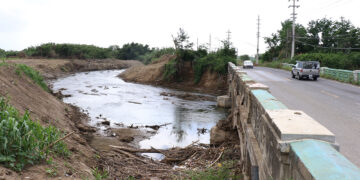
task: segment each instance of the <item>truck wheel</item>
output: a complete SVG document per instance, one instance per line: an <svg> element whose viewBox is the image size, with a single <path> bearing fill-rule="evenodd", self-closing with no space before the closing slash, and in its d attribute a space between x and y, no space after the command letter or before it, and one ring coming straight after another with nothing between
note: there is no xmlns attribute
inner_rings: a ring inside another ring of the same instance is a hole
<svg viewBox="0 0 360 180"><path fill-rule="evenodd" d="M299 73L297 73L298 79L301 80L303 79L302 76L301 77Z"/></svg>
<svg viewBox="0 0 360 180"><path fill-rule="evenodd" d="M316 81L317 81L317 77L314 77L313 80Z"/></svg>
<svg viewBox="0 0 360 180"><path fill-rule="evenodd" d="M292 78L295 78L295 74L294 76L293 72L291 72L292 76Z"/></svg>

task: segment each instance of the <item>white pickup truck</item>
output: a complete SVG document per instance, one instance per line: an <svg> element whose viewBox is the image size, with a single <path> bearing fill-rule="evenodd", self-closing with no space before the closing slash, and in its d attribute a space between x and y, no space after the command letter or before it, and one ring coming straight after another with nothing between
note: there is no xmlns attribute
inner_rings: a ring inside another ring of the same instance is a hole
<svg viewBox="0 0 360 180"><path fill-rule="evenodd" d="M320 63L317 61L297 61L296 65L294 65L291 72L292 76L292 78L296 78L296 77L300 80L305 78L309 79L313 79L315 82L320 75Z"/></svg>

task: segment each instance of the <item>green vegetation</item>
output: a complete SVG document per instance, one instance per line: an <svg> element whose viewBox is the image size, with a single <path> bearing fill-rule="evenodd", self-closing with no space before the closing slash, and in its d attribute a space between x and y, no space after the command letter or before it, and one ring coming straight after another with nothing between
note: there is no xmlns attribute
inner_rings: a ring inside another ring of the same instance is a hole
<svg viewBox="0 0 360 180"><path fill-rule="evenodd" d="M92 169L92 173L96 180L101 180L107 178L109 175L110 174L106 171L102 171L100 170L96 167L97 168Z"/></svg>
<svg viewBox="0 0 360 180"><path fill-rule="evenodd" d="M133 43L124 44L121 48L116 45L111 46L107 48L98 47L93 45L77 44L64 44L48 43L42 44L38 46L33 46L25 49L21 51L5 51L0 48L0 58L23 58L27 57L44 58L55 58L78 59L101 59L114 58L124 60L140 60L142 56L148 53L155 51L155 49L150 49L148 45L144 45L137 43Z"/></svg>
<svg viewBox="0 0 360 180"><path fill-rule="evenodd" d="M351 53L309 53L297 55L294 59L299 60L314 60L319 61L322 67L327 67L331 68L342 69L353 70L360 69L360 52L355 52Z"/></svg>
<svg viewBox="0 0 360 180"><path fill-rule="evenodd" d="M237 180L242 179L242 176L236 174L232 171L233 165L236 162L231 162L227 161L229 162L223 162L223 164L219 163L217 167L215 168L210 168L203 171L192 171L188 172L188 173L190 177L189 179L196 180L219 180L217 179L226 180Z"/></svg>
<svg viewBox="0 0 360 180"><path fill-rule="evenodd" d="M163 78L169 81L170 80L174 78L174 77L177 73L177 64L176 59L174 59L170 60L167 64L166 63L164 69Z"/></svg>
<svg viewBox="0 0 360 180"><path fill-rule="evenodd" d="M306 27L296 23L296 52L298 55L294 57L294 61L288 63L295 63L295 60L315 60L320 61L321 66L340 69L347 69L351 70L360 68L360 28L356 27L349 21L342 18L338 21L330 19L325 18L321 19L310 21ZM265 38L265 42L269 48L260 58L265 61L271 61L289 59L291 48L291 29L292 23L289 19L282 23L282 28L270 36Z"/></svg>
<svg viewBox="0 0 360 180"><path fill-rule="evenodd" d="M202 46L199 47L198 50L192 50L193 43L189 42L189 37L181 27L176 37L173 37L173 40L175 47L176 58L165 65L164 75L164 79L171 80L181 81L182 67L186 61L190 61L193 65L194 70L195 74L195 81L197 84L200 80L204 72L208 69L214 72L221 74L227 74L227 63L230 62L236 63L236 57L237 57L235 49L231 47L231 43L226 41L222 41L223 47L219 49L215 52L207 53L206 47Z"/></svg>
<svg viewBox="0 0 360 180"><path fill-rule="evenodd" d="M30 78L43 89L48 92L49 92L49 88L48 87L44 81L43 77L41 76L39 72L28 66L24 64L17 64L16 67L16 73L19 75L24 74Z"/></svg>
<svg viewBox="0 0 360 180"><path fill-rule="evenodd" d="M246 54L239 56L239 59L243 61L246 60L250 60L250 56Z"/></svg>
<svg viewBox="0 0 360 180"><path fill-rule="evenodd" d="M285 61L274 61L270 62L263 62L258 65L261 66L273 68L281 69L289 71L290 71L293 69L289 66L283 66L283 63L289 63Z"/></svg>
<svg viewBox="0 0 360 180"><path fill-rule="evenodd" d="M173 48L165 48L161 49L153 49L152 51L145 54L139 57L139 58L144 64L148 64L159 59L162 56L167 54L171 54L171 55L175 54L175 49Z"/></svg>
<svg viewBox="0 0 360 180"><path fill-rule="evenodd" d="M195 64L194 68L195 74L195 82L197 83L199 82L201 78L203 73L208 69L212 71L212 72L216 72L223 75L227 73L227 66L228 62L232 62L236 65L236 54L235 49L231 48L226 44L224 44L223 48L218 50L218 51L211 53L206 56L195 59L194 64Z"/></svg>
<svg viewBox="0 0 360 180"><path fill-rule="evenodd" d="M63 134L53 126L43 127L37 122L31 120L28 111L22 117L17 110L9 104L8 100L3 97L0 97L0 163L7 167L19 172L27 165L36 163L42 160L46 159L47 154L54 153L66 157L67 157L71 154L63 142L59 142L49 147L50 145L63 136Z"/></svg>

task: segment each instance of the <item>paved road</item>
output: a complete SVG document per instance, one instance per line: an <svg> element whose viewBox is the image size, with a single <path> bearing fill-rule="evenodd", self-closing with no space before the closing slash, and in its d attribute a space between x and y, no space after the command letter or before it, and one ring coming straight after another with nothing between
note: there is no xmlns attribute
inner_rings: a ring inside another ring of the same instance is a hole
<svg viewBox="0 0 360 180"><path fill-rule="evenodd" d="M359 167L360 167L360 87L355 86L321 78L317 81L307 80L300 81L296 79L291 79L290 72L282 70L262 67L256 67L253 69L247 69L245 70L251 78L270 87L270 91L275 97L286 105L289 109L302 110L326 127L336 135L336 140L340 147L340 152L346 156L351 161Z"/></svg>

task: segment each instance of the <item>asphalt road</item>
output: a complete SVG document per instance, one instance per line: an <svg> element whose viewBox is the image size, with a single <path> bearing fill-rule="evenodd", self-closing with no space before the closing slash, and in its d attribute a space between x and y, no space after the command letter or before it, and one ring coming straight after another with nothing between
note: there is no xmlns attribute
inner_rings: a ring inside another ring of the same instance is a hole
<svg viewBox="0 0 360 180"><path fill-rule="evenodd" d="M321 78L316 81L308 80L302 80L292 79L289 71L260 67L256 67L253 69L246 69L247 74L253 79L258 82L269 86L271 94L286 105L289 109L302 110L334 133L336 137L336 141L340 146L340 152L348 158L353 163L360 167L360 87Z"/></svg>

